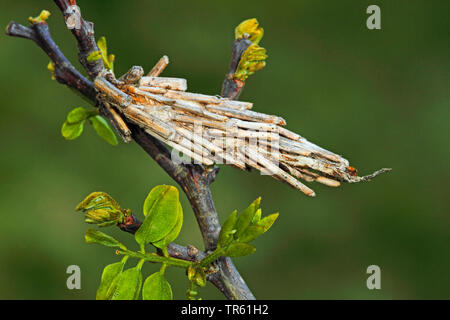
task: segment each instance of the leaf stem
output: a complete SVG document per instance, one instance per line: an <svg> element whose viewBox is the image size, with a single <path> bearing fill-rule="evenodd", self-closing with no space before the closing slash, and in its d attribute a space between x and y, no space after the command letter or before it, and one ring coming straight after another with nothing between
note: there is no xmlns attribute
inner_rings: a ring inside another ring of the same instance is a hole
<svg viewBox="0 0 450 320"><path fill-rule="evenodd" d="M128 250L118 250L117 252L118 254L127 255L133 258L141 259L147 261L155 263L161 263L177 267L186 268L194 264L193 263L193 262L188 261L170 257L165 257L158 255L154 253L149 253L145 254Z"/></svg>

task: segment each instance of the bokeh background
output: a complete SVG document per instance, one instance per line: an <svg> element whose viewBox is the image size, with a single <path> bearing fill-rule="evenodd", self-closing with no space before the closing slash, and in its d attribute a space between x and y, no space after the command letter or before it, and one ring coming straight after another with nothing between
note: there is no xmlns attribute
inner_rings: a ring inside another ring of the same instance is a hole
<svg viewBox="0 0 450 320"><path fill-rule="evenodd" d="M107 35L109 51L116 54L116 73L121 74L132 65L142 65L147 70L165 53L172 61L163 75L188 78L189 91L218 95L229 61L234 27L245 18L257 17L266 32L262 43L269 55L267 68L249 79L241 99L254 102L256 110L280 115L288 120L288 127L323 147L344 155L364 175L382 167L392 167L393 171L369 183L348 185L335 189L314 185L318 197L310 198L268 177L223 166L212 190L221 221L234 209L243 209L258 196L262 196L263 214L280 211L280 218L270 232L254 242L258 249L252 256L235 259L235 263L258 299L450 299L449 208L449 161L450 9L449 1L234 1L160 1L78 0L85 18L95 22L96 36ZM134 143L112 147L96 136L89 126L78 140L67 142L60 136L60 128L69 109L88 105L68 89L51 80L46 67L49 60L34 43L1 34L0 39L0 133L1 139L0 182L0 299L94 299L103 266L118 260L113 251L84 243L84 232L88 227L73 209L77 203L92 191L107 191L123 205L140 215L143 201L151 188L159 184L173 184L169 177ZM0 24L4 26L12 19L26 24L28 16L38 14L44 7L52 12L49 22L54 38L69 58L78 67L75 42L53 1L1 1ZM203 246L190 205L182 194L185 223L177 243ZM372 31L366 28L366 9L371 3L381 6L382 30ZM80 265L82 273L82 290L66 289L66 267L72 264ZM382 290L366 289L366 268L373 264L380 265L382 274ZM183 300L187 282L182 271L168 269L168 276L173 285L175 297ZM106 231L132 247L133 238L114 227ZM223 299L218 291L210 284L199 293L206 299ZM156 266L146 266L144 271L149 274Z"/></svg>

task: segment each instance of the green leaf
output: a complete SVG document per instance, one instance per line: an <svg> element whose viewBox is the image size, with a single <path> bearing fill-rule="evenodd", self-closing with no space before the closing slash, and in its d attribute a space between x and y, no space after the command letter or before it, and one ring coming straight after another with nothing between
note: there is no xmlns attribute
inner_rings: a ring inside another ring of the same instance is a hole
<svg viewBox="0 0 450 320"><path fill-rule="evenodd" d="M83 131L84 123L84 121L78 122L80 123L70 124L66 121L63 125L61 129L61 133L63 137L67 140L73 140L80 136Z"/></svg>
<svg viewBox="0 0 450 320"><path fill-rule="evenodd" d="M169 233L169 234L162 238L162 239L152 243L154 246L162 249L166 247L170 243L174 241L178 236L181 230L183 222L183 213L181 203L179 203L179 208L177 211L178 216L177 221L174 227Z"/></svg>
<svg viewBox="0 0 450 320"><path fill-rule="evenodd" d="M264 34L264 31L262 27L260 27L258 22L256 18L252 18L244 21L239 24L235 29L235 38L237 39L241 38L245 35L247 35L249 40L257 45L262 38Z"/></svg>
<svg viewBox="0 0 450 320"><path fill-rule="evenodd" d="M259 197L246 209L240 214L237 220L236 225L236 232L234 236L237 240L240 236L246 229L249 226L253 219L257 210L259 209L260 205L261 198Z"/></svg>
<svg viewBox="0 0 450 320"><path fill-rule="evenodd" d="M265 232L264 228L265 227L252 225L248 227L244 232L238 239L239 242L247 243L253 240Z"/></svg>
<svg viewBox="0 0 450 320"><path fill-rule="evenodd" d="M98 60L102 58L102 53L99 49L98 51L94 51L90 53L87 57L87 61L90 62L92 62Z"/></svg>
<svg viewBox="0 0 450 320"><path fill-rule="evenodd" d="M98 135L109 143L114 146L118 144L118 141L116 136L109 124L102 116L96 115L96 116L89 118L89 119Z"/></svg>
<svg viewBox="0 0 450 320"><path fill-rule="evenodd" d="M165 185L161 185L153 188L149 193L146 198L144 202L143 209L143 213L145 217L151 212L154 206L158 204L158 201L162 198L163 198L170 188L170 186Z"/></svg>
<svg viewBox="0 0 450 320"><path fill-rule="evenodd" d="M28 19L30 23L34 24L41 23L45 23L45 21L49 18L50 14L50 12L46 10L42 10L39 16L32 18L34 17L29 17Z"/></svg>
<svg viewBox="0 0 450 320"><path fill-rule="evenodd" d="M77 107L69 112L67 116L66 121L67 122L70 124L75 124L87 119L88 118L90 114L85 108L81 107Z"/></svg>
<svg viewBox="0 0 450 320"><path fill-rule="evenodd" d="M97 45L102 53L105 55L107 55L107 46L106 37L102 36L102 38L101 36L97 42Z"/></svg>
<svg viewBox="0 0 450 320"><path fill-rule="evenodd" d="M256 249L254 246L245 243L241 243L237 242L236 243L232 243L227 249L225 252L225 256L232 257L237 257L249 255L253 253Z"/></svg>
<svg viewBox="0 0 450 320"><path fill-rule="evenodd" d="M125 270L120 276L117 282L117 285L112 297L112 300L137 300L141 289L142 283L141 264L139 264L136 267Z"/></svg>
<svg viewBox="0 0 450 320"><path fill-rule="evenodd" d="M179 201L179 194L177 189L172 186L161 185L152 189L146 199L144 205L144 215L147 216L135 235L136 242L143 247L146 243L155 242L169 235L179 221L179 217L181 209L181 205Z"/></svg>
<svg viewBox="0 0 450 320"><path fill-rule="evenodd" d="M273 224L278 217L279 215L278 213L274 213L260 220L257 224L258 226L262 226L264 228L264 232L266 232Z"/></svg>
<svg viewBox="0 0 450 320"><path fill-rule="evenodd" d="M122 223L125 217L124 213L117 202L109 195L103 192L94 192L89 195L81 202L77 206L75 209L77 211L81 211L85 213L85 222L90 223L97 224L100 226L104 226L113 225L118 223Z"/></svg>
<svg viewBox="0 0 450 320"><path fill-rule="evenodd" d="M113 212L121 212L121 208L119 204L108 194L104 192L92 192L82 201L76 206L75 211L86 211L98 209L107 209Z"/></svg>
<svg viewBox="0 0 450 320"><path fill-rule="evenodd" d="M251 223L254 224L258 224L261 219L261 216L262 212L259 208L259 210L257 210L253 218Z"/></svg>
<svg viewBox="0 0 450 320"><path fill-rule="evenodd" d="M125 246L118 241L112 237L102 232L93 229L89 229L86 231L85 238L86 242L89 244L95 243L109 247L114 247L124 249L126 249Z"/></svg>
<svg viewBox="0 0 450 320"><path fill-rule="evenodd" d="M266 49L261 47L256 44L252 44L246 49L242 55L240 60L236 71L233 77L242 81L244 81L251 75L265 67L266 63L265 61L267 58Z"/></svg>
<svg viewBox="0 0 450 320"><path fill-rule="evenodd" d="M97 45L99 48L101 52L101 56L103 60L103 63L106 68L107 69L113 71L114 64L113 63L115 59L115 56L112 54L108 55L107 44L106 39L103 35L102 37L100 37L97 43Z"/></svg>
<svg viewBox="0 0 450 320"><path fill-rule="evenodd" d="M156 272L148 277L145 281L143 286L142 293L142 300L172 300L173 296L171 287L169 283L161 272Z"/></svg>
<svg viewBox="0 0 450 320"><path fill-rule="evenodd" d="M114 263L106 266L103 271L100 284L96 294L96 300L109 300L112 296L116 288L118 280L121 274L126 261L124 258L121 262Z"/></svg>
<svg viewBox="0 0 450 320"><path fill-rule="evenodd" d="M220 232L218 241L218 245L223 246L227 245L228 244L232 241L233 237L232 238L233 233L237 220L237 210L234 210L227 218L223 224Z"/></svg>

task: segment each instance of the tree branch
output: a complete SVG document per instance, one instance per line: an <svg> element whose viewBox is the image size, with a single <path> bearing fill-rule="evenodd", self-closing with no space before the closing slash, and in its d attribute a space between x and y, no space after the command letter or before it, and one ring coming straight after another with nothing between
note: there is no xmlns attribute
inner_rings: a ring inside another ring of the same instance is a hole
<svg viewBox="0 0 450 320"><path fill-rule="evenodd" d="M77 70L75 68L60 50L51 37L47 23L44 22L34 23L29 28L12 21L6 28L6 34L15 37L19 37L32 40L47 54L55 66L55 70L54 74L57 81L62 84L66 85L78 91L90 100L95 101L96 93L92 82L87 79Z"/></svg>
<svg viewBox="0 0 450 320"><path fill-rule="evenodd" d="M139 127L127 122L127 124L131 130L133 139L178 183L188 197L195 214L204 241L206 253L215 249L220 229L220 224L209 186L215 179L218 168L207 168L197 165L183 164L158 140L147 134ZM73 66L60 50L51 37L48 26L44 21L32 23L31 27L26 27L11 21L6 30L7 35L33 40L49 57L55 66L55 76L58 82L75 89L97 106L96 94L93 84L80 73ZM214 263L215 271L207 278L229 299L254 299L253 295L234 266L230 258L221 258ZM101 59L91 62L87 61L88 54L99 50L95 41L93 24L83 20L80 13L78 28L70 29L78 42L79 60L93 80L104 68ZM168 250L171 256L183 259L202 259L206 254L196 252L190 247L184 247L174 244L170 244ZM70 27L73 22L70 18L77 14L72 6L76 6L76 0L53 0L65 16L66 25ZM233 84L225 85L225 79L222 95L233 99L238 97L244 85L237 84L233 90ZM242 54L239 46L234 45L232 62L240 57L235 55Z"/></svg>
<svg viewBox="0 0 450 320"><path fill-rule="evenodd" d="M233 76L237 69L242 56L244 52L252 43L250 40L243 38L239 38L234 41L232 46L232 50L231 59L228 72L224 80L222 87L221 96L229 98L236 101L239 97L244 87L245 82L240 80L234 79Z"/></svg>

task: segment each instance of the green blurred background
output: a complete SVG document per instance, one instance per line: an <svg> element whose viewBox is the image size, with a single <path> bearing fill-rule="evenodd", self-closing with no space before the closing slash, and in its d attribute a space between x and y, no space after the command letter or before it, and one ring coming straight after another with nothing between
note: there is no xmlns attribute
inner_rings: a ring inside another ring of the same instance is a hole
<svg viewBox="0 0 450 320"><path fill-rule="evenodd" d="M392 167L393 171L369 183L348 185L335 189L313 184L317 197L311 199L271 178L222 166L217 181L211 186L221 221L235 208L242 209L260 195L265 214L280 211L280 219L270 232L254 242L258 249L252 256L235 259L235 263L258 299L387 299L450 298L450 285L448 161L450 155L449 132L450 36L449 1L208 1L78 0L85 18L95 22L96 36L107 35L109 51L116 54L116 73L121 74L133 65L142 65L147 71L165 53L172 61L163 75L188 78L189 91L218 95L229 61L234 27L245 18L257 17L266 32L261 45L267 48L269 56L267 68L249 79L241 99L254 102L256 110L280 115L288 120L288 127L323 147L344 155L364 175L382 167ZM112 250L85 244L83 235L88 227L72 208L91 191L107 191L123 205L140 215L143 201L152 186L174 183L135 143L112 147L96 136L92 128L87 127L81 138L68 143L60 136L60 128L68 111L87 103L51 79L46 67L49 60L38 47L29 41L8 37L3 34L0 38L1 137L0 232L0 299L93 299L103 266L118 260ZM28 16L38 14L44 7L52 12L49 22L54 39L77 67L76 45L53 1L1 1L0 22L4 27L11 19L26 24ZM190 205L182 194L185 223L177 243L203 246ZM366 9L371 3L381 6L382 30L372 31L366 28ZM373 264L380 265L382 274L382 290L366 289L366 268ZM81 266L82 290L66 289L66 267L72 264ZM187 282L181 270L168 270L168 276L173 285L175 297L183 300ZM221 294L209 283L199 294L206 299L222 299ZM133 238L113 227L106 231L132 246ZM146 266L147 274L157 266Z"/></svg>

